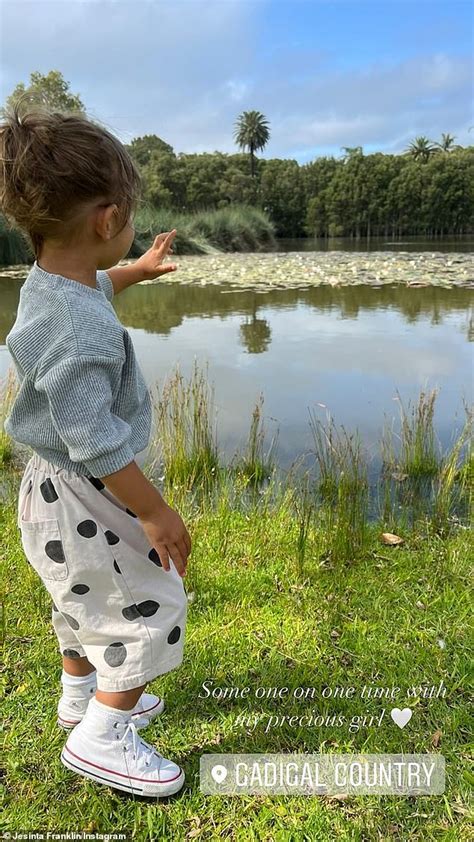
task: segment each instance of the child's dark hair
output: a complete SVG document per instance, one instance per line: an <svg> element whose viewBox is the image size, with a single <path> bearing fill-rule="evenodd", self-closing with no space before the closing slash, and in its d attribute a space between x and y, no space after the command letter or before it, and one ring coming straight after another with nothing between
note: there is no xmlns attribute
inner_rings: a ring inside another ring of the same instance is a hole
<svg viewBox="0 0 474 842"><path fill-rule="evenodd" d="M103 204L117 203L117 230L122 230L137 205L141 191L141 177L138 169L122 143L107 130L89 119L81 112L65 112L36 105L25 110L18 101L3 109L0 127L0 208L8 220L22 230L29 237L36 259L40 256L43 241L49 237L66 238L73 230L74 223L81 206L103 197Z"/></svg>

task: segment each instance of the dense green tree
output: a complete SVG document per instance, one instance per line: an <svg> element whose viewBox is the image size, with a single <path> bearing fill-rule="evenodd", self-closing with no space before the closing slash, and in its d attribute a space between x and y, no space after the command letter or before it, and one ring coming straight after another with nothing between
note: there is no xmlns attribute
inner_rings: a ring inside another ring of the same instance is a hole
<svg viewBox="0 0 474 842"><path fill-rule="evenodd" d="M135 139L126 147L137 163L143 166L149 164L152 154L156 152L171 155L175 155L172 146L168 144L156 135L147 135Z"/></svg>
<svg viewBox="0 0 474 842"><path fill-rule="evenodd" d="M264 160L263 164L260 184L261 188L261 200L263 209L267 211L275 224L277 236L298 237L304 235L305 197L304 184L297 160L281 159Z"/></svg>
<svg viewBox="0 0 474 842"><path fill-rule="evenodd" d="M334 157L325 156L302 166L301 171L305 190L306 208L306 214L304 222L304 227L308 236L324 237L328 235L327 202L327 190L338 167L338 163Z"/></svg>
<svg viewBox="0 0 474 842"><path fill-rule="evenodd" d="M238 117L235 126L234 138L236 143L243 149L248 149L250 154L251 176L254 177L255 173L254 151L263 150L268 142L270 135L268 126L269 124L265 117L258 111L253 110L244 112Z"/></svg>
<svg viewBox="0 0 474 842"><path fill-rule="evenodd" d="M473 219L474 197L474 153L459 156L453 153L429 162L425 171L428 180L425 187L426 195L426 205L429 229L438 235L442 235L450 233L461 233L466 222Z"/></svg>
<svg viewBox="0 0 474 842"><path fill-rule="evenodd" d="M403 232L408 230L411 222L415 223L418 231L423 234L427 233L426 226L427 210L425 200L424 189L426 181L424 165L416 160L408 160L400 172L390 183L388 193L388 208L391 231L394 236L400 236Z"/></svg>
<svg viewBox="0 0 474 842"><path fill-rule="evenodd" d="M183 169L186 185L186 210L203 210L217 207L220 199L220 184L226 172L228 166L226 154L219 152L212 153L202 153L188 154L180 156L180 162Z"/></svg>
<svg viewBox="0 0 474 842"><path fill-rule="evenodd" d="M53 70L45 75L35 71L30 74L30 84L26 87L23 82L18 84L6 101L7 106L19 101L20 107L30 108L33 102L45 105L59 110L84 112L84 106L79 95L70 93L70 85L63 77L61 71Z"/></svg>
<svg viewBox="0 0 474 842"><path fill-rule="evenodd" d="M259 200L258 193L258 186L255 185L255 181L247 172L243 172L242 169L234 164L230 163L220 183L219 187L220 197L218 201L218 206L222 207L233 204L255 204Z"/></svg>
<svg viewBox="0 0 474 842"><path fill-rule="evenodd" d="M185 204L186 196L185 176L182 170L179 160L170 147L168 152L164 146L160 148L156 148L150 154L148 162L141 168L145 199L155 206L181 208Z"/></svg>

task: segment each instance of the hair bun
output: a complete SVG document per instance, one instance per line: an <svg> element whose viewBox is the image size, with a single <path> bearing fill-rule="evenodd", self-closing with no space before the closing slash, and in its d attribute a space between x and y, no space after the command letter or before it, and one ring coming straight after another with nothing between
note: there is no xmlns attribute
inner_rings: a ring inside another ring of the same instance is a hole
<svg viewBox="0 0 474 842"><path fill-rule="evenodd" d="M66 241L78 215L84 213L87 206L104 196L113 196L121 211L116 225L124 227L139 198L141 183L140 172L127 150L113 134L81 113L64 113L59 109L39 107L26 108L26 102L17 102L3 110L3 119L0 123L0 207L3 214L27 234L36 257L40 254L43 242L52 237Z"/></svg>

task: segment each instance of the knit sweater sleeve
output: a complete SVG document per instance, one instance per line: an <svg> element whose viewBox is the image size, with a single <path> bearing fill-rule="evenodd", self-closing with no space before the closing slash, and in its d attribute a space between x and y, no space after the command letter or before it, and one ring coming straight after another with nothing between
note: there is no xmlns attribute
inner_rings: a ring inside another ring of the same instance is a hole
<svg viewBox="0 0 474 842"><path fill-rule="evenodd" d="M114 295L114 290L111 278L106 270L97 270L96 275L97 287L102 289L107 299L111 301Z"/></svg>
<svg viewBox="0 0 474 842"><path fill-rule="evenodd" d="M115 385L119 383L123 361L120 357L79 354L61 360L48 369L35 384L36 389L45 393L48 401L52 423L60 437L67 447L70 459L85 465L92 475L97 477L106 476L119 470L134 460L135 454L129 443L132 431L131 426L111 410L114 397Z"/></svg>

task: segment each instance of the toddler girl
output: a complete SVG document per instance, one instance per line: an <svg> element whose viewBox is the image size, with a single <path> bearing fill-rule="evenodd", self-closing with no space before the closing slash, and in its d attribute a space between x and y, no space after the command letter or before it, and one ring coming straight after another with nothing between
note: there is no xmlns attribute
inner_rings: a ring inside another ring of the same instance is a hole
<svg viewBox="0 0 474 842"><path fill-rule="evenodd" d="M18 395L3 427L13 438L34 450L21 479L18 501L18 525L25 554L52 597L52 621L63 657L62 694L58 707L58 724L70 731L60 759L72 772L125 791L156 797L172 794L182 787L185 773L136 733L163 710L163 699L143 692L148 682L178 666L182 662L187 603L183 580L192 542L183 522L144 475L136 461L148 446L152 419L151 400L128 333L117 317L111 301L116 293L141 279L154 278L177 267L159 265L171 249L176 230L156 238L152 248L132 265L111 268L128 253L134 238L132 219L140 194L140 175L123 145L108 131L81 115L37 108L25 110L16 105L5 111L0 131L1 145L0 209L30 238L36 259L21 289L17 318L6 339L19 382Z"/></svg>

